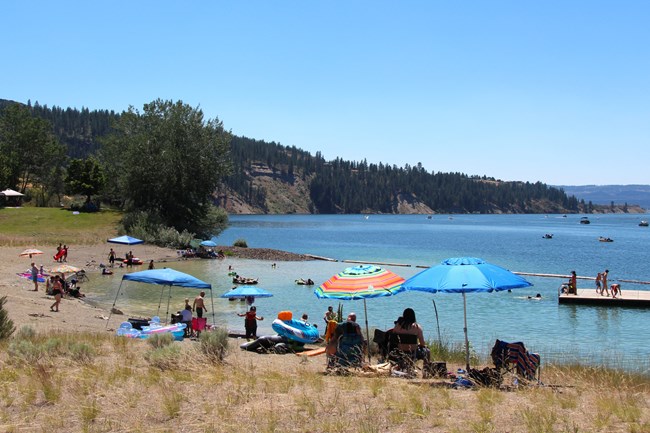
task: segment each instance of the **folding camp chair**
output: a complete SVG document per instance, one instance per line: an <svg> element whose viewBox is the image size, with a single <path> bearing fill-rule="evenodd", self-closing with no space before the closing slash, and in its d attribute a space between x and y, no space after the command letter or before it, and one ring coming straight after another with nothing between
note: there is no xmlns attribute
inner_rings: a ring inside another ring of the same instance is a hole
<svg viewBox="0 0 650 433"><path fill-rule="evenodd" d="M497 339L491 353L491 356L497 370L501 374L508 372L514 373L520 379L539 382L540 378L540 367L541 359L539 354L528 352L523 343L521 342L508 343Z"/></svg>
<svg viewBox="0 0 650 433"><path fill-rule="evenodd" d="M409 377L415 377L417 374L416 360L417 362L417 350L410 351L400 350L399 345L417 345L418 341L417 335L409 334L401 334L392 332L388 332L388 361L398 370L404 373Z"/></svg>

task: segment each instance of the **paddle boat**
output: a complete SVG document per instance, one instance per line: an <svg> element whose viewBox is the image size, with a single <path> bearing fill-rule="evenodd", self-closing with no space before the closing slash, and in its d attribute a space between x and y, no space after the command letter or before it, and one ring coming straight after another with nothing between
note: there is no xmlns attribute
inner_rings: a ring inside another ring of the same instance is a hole
<svg viewBox="0 0 650 433"><path fill-rule="evenodd" d="M553 238L553 234L550 234L548 233L544 235L543 234L542 238L547 239L551 239Z"/></svg>

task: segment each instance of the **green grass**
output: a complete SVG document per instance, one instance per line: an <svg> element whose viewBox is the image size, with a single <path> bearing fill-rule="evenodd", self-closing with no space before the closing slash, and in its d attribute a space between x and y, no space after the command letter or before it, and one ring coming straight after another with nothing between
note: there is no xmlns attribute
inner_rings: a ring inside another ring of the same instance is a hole
<svg viewBox="0 0 650 433"><path fill-rule="evenodd" d="M118 223L123 214L115 211L103 211L95 213L82 213L75 215L67 209L50 208L22 207L20 208L0 208L0 246L30 246L35 244L42 245L57 245L58 243L93 244L116 235Z"/></svg>

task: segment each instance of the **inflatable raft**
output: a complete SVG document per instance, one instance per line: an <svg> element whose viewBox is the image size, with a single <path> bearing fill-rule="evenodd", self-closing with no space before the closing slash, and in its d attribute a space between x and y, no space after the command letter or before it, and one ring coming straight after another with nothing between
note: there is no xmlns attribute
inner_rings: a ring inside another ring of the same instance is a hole
<svg viewBox="0 0 650 433"><path fill-rule="evenodd" d="M292 319L286 320L275 319L272 324L272 328L276 333L289 339L303 343L315 343L319 338L319 332L316 327L306 322Z"/></svg>
<svg viewBox="0 0 650 433"><path fill-rule="evenodd" d="M124 336L130 338L147 338L152 335L163 333L170 333L173 335L175 340L183 340L185 332L186 324L182 323L178 323L170 325L161 325L153 323L151 325L143 327L142 330L135 329L130 322L123 322L116 332L118 336Z"/></svg>

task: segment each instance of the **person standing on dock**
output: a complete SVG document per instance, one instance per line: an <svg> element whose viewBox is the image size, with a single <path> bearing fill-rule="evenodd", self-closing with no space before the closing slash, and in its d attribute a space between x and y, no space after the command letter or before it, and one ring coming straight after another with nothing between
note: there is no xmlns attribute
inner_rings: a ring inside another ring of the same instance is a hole
<svg viewBox="0 0 650 433"><path fill-rule="evenodd" d="M595 280L596 286L596 293L598 293L602 295L603 290L602 289L601 283L602 279L602 273L598 272L597 276Z"/></svg>
<svg viewBox="0 0 650 433"><path fill-rule="evenodd" d="M608 285L608 281L607 280L609 271L607 268L602 274L602 286L606 293L606 296L610 296ZM602 296L602 291L601 294Z"/></svg>
<svg viewBox="0 0 650 433"><path fill-rule="evenodd" d="M569 288L568 293L577 295L577 278L576 271L574 270L570 272L572 273L571 274L569 282Z"/></svg>

